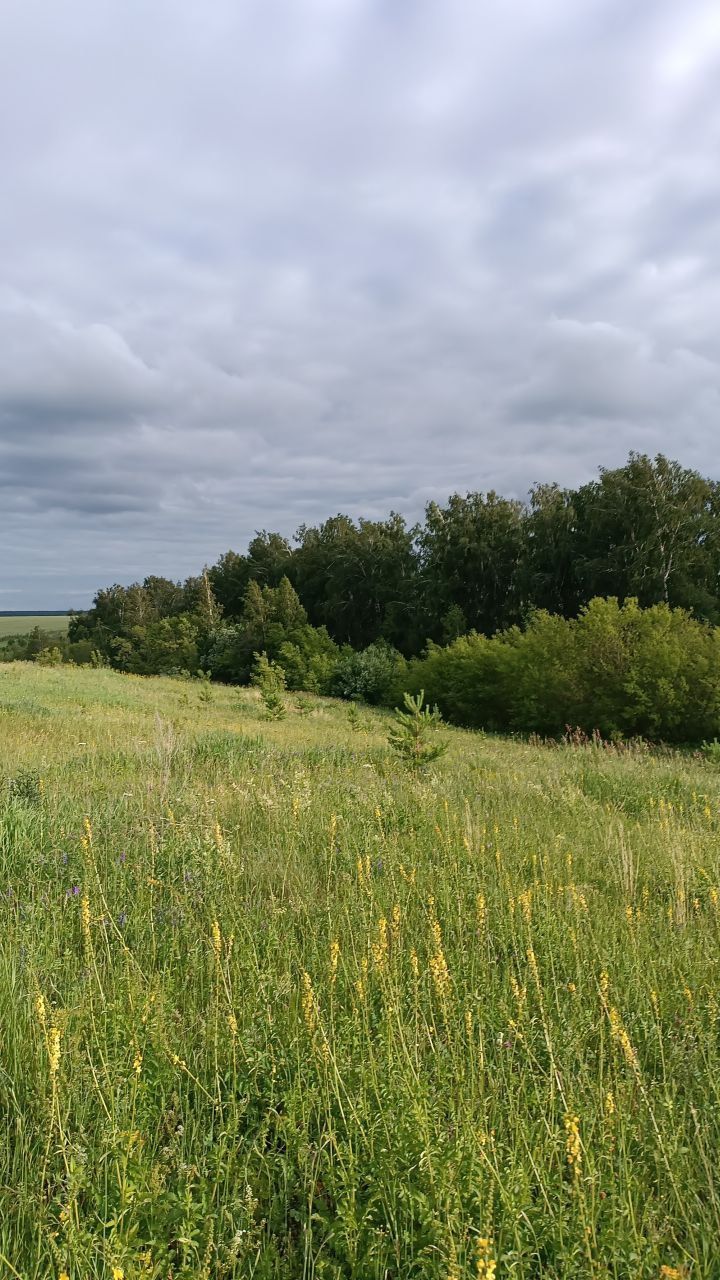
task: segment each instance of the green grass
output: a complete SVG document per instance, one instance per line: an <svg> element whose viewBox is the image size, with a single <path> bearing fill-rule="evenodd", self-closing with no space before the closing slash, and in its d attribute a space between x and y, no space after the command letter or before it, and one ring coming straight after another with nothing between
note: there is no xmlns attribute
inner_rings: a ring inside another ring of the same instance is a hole
<svg viewBox="0 0 720 1280"><path fill-rule="evenodd" d="M720 772L694 758L531 746L449 730L450 752L429 771L415 778L396 763L386 745L387 717L365 711L354 727L343 704L315 700L278 723L265 720L257 694L184 682L19 664L0 666L0 1116L0 1276L43 1277L164 1277L491 1277L562 1278L720 1276L719 1140Z"/></svg>
<svg viewBox="0 0 720 1280"><path fill-rule="evenodd" d="M37 626L43 631L55 634L66 634L69 623L69 615L43 615L25 614L13 616L4 616L0 614L0 640L10 636L27 634Z"/></svg>

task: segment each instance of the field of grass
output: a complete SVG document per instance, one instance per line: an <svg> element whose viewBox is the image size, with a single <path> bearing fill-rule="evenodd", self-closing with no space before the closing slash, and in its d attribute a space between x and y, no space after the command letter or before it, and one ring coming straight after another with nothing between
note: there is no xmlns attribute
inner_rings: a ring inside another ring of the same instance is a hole
<svg viewBox="0 0 720 1280"><path fill-rule="evenodd" d="M69 622L69 615L38 615L28 614L9 616L0 614L0 640L10 636L27 634L37 626L43 631L55 633L66 633Z"/></svg>
<svg viewBox="0 0 720 1280"><path fill-rule="evenodd" d="M0 1276L53 1278L386 1277L665 1280L720 1276L720 986L720 774L699 759L565 747L537 747L449 730L450 752L422 777L408 775L386 747L387 717L365 712L354 728L342 703L290 700L287 720L268 723L255 693L97 671L0 665Z"/></svg>

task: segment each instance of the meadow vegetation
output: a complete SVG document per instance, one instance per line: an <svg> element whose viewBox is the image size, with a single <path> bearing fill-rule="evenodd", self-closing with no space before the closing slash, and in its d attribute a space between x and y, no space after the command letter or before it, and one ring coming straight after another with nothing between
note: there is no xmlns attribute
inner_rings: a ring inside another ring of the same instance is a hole
<svg viewBox="0 0 720 1280"><path fill-rule="evenodd" d="M666 1280L720 1275L719 1116L720 775L712 758L573 740L552 747L443 728L448 750L422 768L408 768L389 743L389 714L283 690L284 718L271 717L258 689L21 663L0 666L0 1115L0 1273L25 1280L159 1277L380 1277Z"/></svg>

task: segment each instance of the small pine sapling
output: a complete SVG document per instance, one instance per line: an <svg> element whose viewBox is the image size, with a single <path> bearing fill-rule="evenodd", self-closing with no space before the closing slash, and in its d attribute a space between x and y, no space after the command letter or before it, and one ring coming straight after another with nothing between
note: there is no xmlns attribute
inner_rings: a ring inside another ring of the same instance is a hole
<svg viewBox="0 0 720 1280"><path fill-rule="evenodd" d="M359 710L355 702L351 702L348 708L347 715L348 724L352 731L357 732L362 728L362 721Z"/></svg>
<svg viewBox="0 0 720 1280"><path fill-rule="evenodd" d="M432 740L433 735L442 720L438 708L424 705L424 689L414 697L406 692L404 696L405 710L395 708L395 722L388 735L389 744L411 770L419 770L439 758L447 751L449 743L445 740Z"/></svg>
<svg viewBox="0 0 720 1280"><path fill-rule="evenodd" d="M285 686L285 674L282 668L277 664L269 661L266 654L255 654L255 662L252 677L252 683L258 688L265 710L267 718L273 720L280 720L284 718L287 710L284 698Z"/></svg>
<svg viewBox="0 0 720 1280"><path fill-rule="evenodd" d="M201 703L208 704L213 701L213 691L211 687L211 672L199 669L197 673L197 678L200 684L199 695L199 699Z"/></svg>

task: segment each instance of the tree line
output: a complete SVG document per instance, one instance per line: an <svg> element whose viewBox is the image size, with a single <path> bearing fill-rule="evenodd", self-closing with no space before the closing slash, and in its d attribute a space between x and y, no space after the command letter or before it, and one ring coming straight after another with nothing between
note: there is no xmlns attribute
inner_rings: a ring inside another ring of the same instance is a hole
<svg viewBox="0 0 720 1280"><path fill-rule="evenodd" d="M579 654L588 606L599 597L614 597L624 627L629 605L660 620L682 610L686 625L704 634L720 623L720 483L667 458L632 453L622 468L600 470L597 478L573 490L549 483L532 487L526 503L491 493L453 494L444 505L431 501L417 526L393 511L385 520L358 519L339 514L316 526L302 525L292 542L278 532L259 531L244 552L228 550L215 564L181 584L155 575L130 586L114 585L98 591L90 610L72 616L64 656L143 674L204 671L220 681L248 682L258 653L282 667L288 687L384 702L425 679L430 693L453 719L492 726L557 731L557 714L521 714L518 705L470 710L438 685L439 671L450 672L450 655L502 654L511 691L510 658L544 628L574 619L575 631L557 629L543 659L549 673L558 651ZM580 695L555 702L572 710L572 721L598 727ZM614 727L625 732L643 721L636 717ZM527 687L522 698L528 708L538 697ZM497 691L503 679L493 668L492 683ZM582 681L575 666L576 693Z"/></svg>

